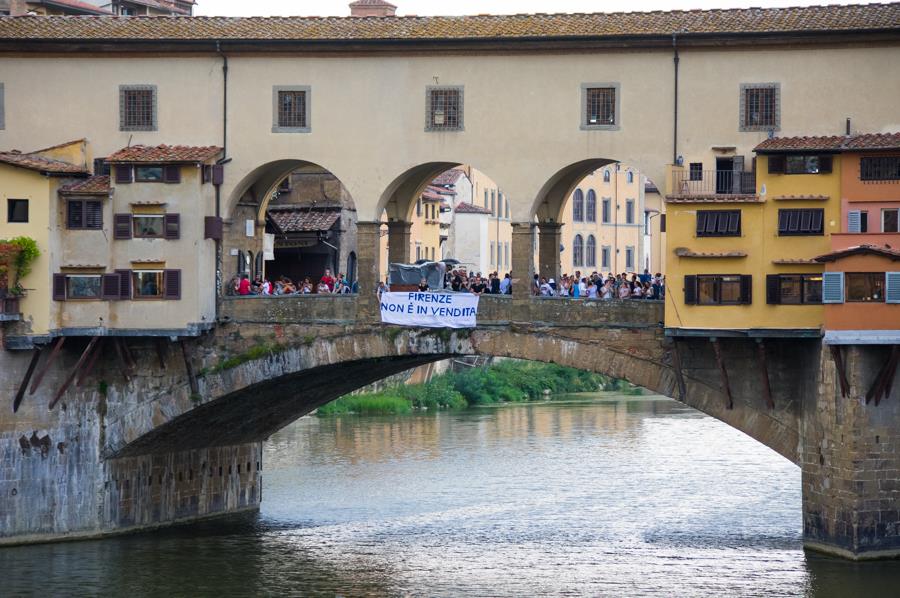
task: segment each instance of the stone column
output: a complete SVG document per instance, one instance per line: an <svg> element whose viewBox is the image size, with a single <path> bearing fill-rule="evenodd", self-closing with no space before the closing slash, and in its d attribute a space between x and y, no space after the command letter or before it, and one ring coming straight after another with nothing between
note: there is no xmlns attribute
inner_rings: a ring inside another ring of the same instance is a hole
<svg viewBox="0 0 900 598"><path fill-rule="evenodd" d="M395 263L402 263L407 264L411 262L410 248L412 223L403 221L392 221L388 223L388 264Z"/></svg>
<svg viewBox="0 0 900 598"><path fill-rule="evenodd" d="M534 224L530 222L523 223L512 223L512 245L511 249L512 279L513 298L530 298L534 271Z"/></svg>
<svg viewBox="0 0 900 598"><path fill-rule="evenodd" d="M358 319L363 320L374 319L379 313L379 309L376 292L377 286L381 276L379 271L380 265L380 240L382 222L357 222L357 259L359 296L358 301Z"/></svg>
<svg viewBox="0 0 900 598"><path fill-rule="evenodd" d="M867 405L866 396L875 385L890 355L891 346L841 346L841 358L849 387L848 397L841 396L839 374L830 347L823 343L820 358L820 373L803 402L803 417L801 425L801 457L803 500L804 546L855 560L900 556L900 384L894 384L889 396L880 399L877 405L873 396Z"/></svg>
<svg viewBox="0 0 900 598"><path fill-rule="evenodd" d="M540 235L538 251L540 276L549 279L553 279L559 282L560 274L560 246L562 238L562 224L558 223L539 223L538 227Z"/></svg>

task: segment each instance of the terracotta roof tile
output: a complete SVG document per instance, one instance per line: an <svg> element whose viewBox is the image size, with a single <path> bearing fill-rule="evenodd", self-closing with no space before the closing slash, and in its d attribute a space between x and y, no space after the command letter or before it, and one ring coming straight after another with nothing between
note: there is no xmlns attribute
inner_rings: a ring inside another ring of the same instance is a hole
<svg viewBox="0 0 900 598"><path fill-rule="evenodd" d="M109 175L97 175L81 181L64 186L60 189L60 193L67 194L90 195L108 195L111 191Z"/></svg>
<svg viewBox="0 0 900 598"><path fill-rule="evenodd" d="M765 199L760 198L758 195L748 194L722 194L718 195L714 194L704 195L680 195L676 194L666 196L666 203L677 204L684 204L693 203L708 204L713 203L718 204L741 203L764 203Z"/></svg>
<svg viewBox="0 0 900 598"><path fill-rule="evenodd" d="M747 257L747 253L743 251L715 252L696 252L684 247L681 247L674 249L674 254L679 257L688 258L742 258Z"/></svg>
<svg viewBox="0 0 900 598"><path fill-rule="evenodd" d="M456 205L455 211L458 213L487 214L491 214L491 211L473 204L462 202Z"/></svg>
<svg viewBox="0 0 900 598"><path fill-rule="evenodd" d="M802 195L781 195L773 196L771 199L775 201L827 201L831 198L827 195Z"/></svg>
<svg viewBox="0 0 900 598"><path fill-rule="evenodd" d="M108 163L145 163L204 162L213 158L222 152L222 148L215 146L171 146L165 145L151 146L136 145L124 148L112 154L106 159Z"/></svg>
<svg viewBox="0 0 900 598"><path fill-rule="evenodd" d="M796 137L775 137L765 140L753 150L759 153L795 151L832 151L837 152L855 150L900 149L900 133L871 133L846 136Z"/></svg>
<svg viewBox="0 0 900 598"><path fill-rule="evenodd" d="M455 185L464 174L460 169L452 169L447 171L446 171L434 179L431 184L432 185L441 187L446 186Z"/></svg>
<svg viewBox="0 0 900 598"><path fill-rule="evenodd" d="M340 211L333 211L311 210L305 207L283 206L281 207L270 207L268 213L271 218L284 233L299 232L313 232L330 230L340 218Z"/></svg>
<svg viewBox="0 0 900 598"><path fill-rule="evenodd" d="M847 257L860 254L871 254L878 255L889 258L895 261L900 260L900 251L886 246L880 246L864 244L857 246L850 247L840 250L831 252L814 258L817 262L832 262Z"/></svg>
<svg viewBox="0 0 900 598"><path fill-rule="evenodd" d="M52 174L87 174L88 170L83 165L77 165L62 161L50 159L33 154L22 153L18 152L0 152L0 163L3 163L40 172L44 172Z"/></svg>
<svg viewBox="0 0 900 598"><path fill-rule="evenodd" d="M106 9L100 8L99 6L78 0L38 0L38 4L46 4L52 6L54 5L71 9L93 15L111 15L115 14Z"/></svg>
<svg viewBox="0 0 900 598"><path fill-rule="evenodd" d="M357 6L385 6L394 8L398 8L394 5L389 3L384 0L356 0L348 5L352 7Z"/></svg>
<svg viewBox="0 0 900 598"><path fill-rule="evenodd" d="M325 41L330 40L454 40L469 39L602 38L683 35L892 30L900 29L900 3L812 6L802 7L575 14L534 14L422 17L418 16L374 18L308 17L46 17L0 17L0 40L231 40Z"/></svg>

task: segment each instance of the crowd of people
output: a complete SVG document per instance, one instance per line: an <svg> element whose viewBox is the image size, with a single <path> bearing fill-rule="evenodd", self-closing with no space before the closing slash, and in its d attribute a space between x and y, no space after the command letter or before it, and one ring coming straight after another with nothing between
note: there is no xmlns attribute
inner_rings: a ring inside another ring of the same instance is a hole
<svg viewBox="0 0 900 598"><path fill-rule="evenodd" d="M258 275L251 281L248 274L240 274L233 277L227 289L228 294L238 296L247 296L256 295L273 296L319 294L349 294L357 292L356 281L350 282L343 273L339 273L337 277L333 276L330 269L326 269L322 277L315 283L307 276L301 281L296 282L285 276L280 276L273 280Z"/></svg>
<svg viewBox="0 0 900 598"><path fill-rule="evenodd" d="M644 270L644 274L628 273L617 274L592 272L588 277L577 271L571 276L563 274L559 281L548 279L535 275L532 290L533 295L544 297L561 297L609 300L616 299L643 299L662 300L665 295L665 276L659 272L652 276L648 270Z"/></svg>

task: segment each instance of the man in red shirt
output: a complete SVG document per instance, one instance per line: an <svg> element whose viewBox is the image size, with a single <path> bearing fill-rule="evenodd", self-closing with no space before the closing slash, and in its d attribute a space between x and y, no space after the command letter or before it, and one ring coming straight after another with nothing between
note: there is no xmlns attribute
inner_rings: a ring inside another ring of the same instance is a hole
<svg viewBox="0 0 900 598"><path fill-rule="evenodd" d="M333 292L336 281L332 275L330 269L326 269L324 274L320 280L320 283L324 283L328 286L329 292Z"/></svg>
<svg viewBox="0 0 900 598"><path fill-rule="evenodd" d="M251 287L250 282L248 277L245 273L241 278L238 289L238 293L243 296L251 294L250 287Z"/></svg>

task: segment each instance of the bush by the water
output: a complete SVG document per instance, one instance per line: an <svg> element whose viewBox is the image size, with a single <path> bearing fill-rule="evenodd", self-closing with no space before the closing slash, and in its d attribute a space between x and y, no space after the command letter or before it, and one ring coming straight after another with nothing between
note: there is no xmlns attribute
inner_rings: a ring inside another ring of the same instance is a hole
<svg viewBox="0 0 900 598"><path fill-rule="evenodd" d="M442 374L423 384L393 386L378 392L345 396L319 409L318 415L367 414L403 414L415 409L451 409L502 402L518 402L542 399L546 390L553 394L613 390L628 394L641 394L641 390L624 381L572 368L549 364L508 360L485 368L474 368L463 372Z"/></svg>

